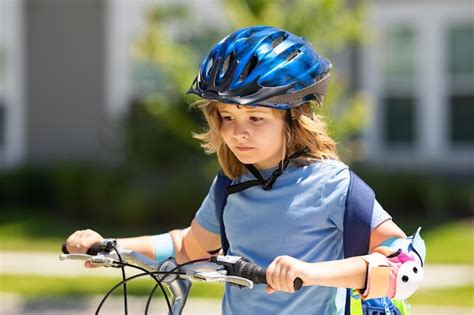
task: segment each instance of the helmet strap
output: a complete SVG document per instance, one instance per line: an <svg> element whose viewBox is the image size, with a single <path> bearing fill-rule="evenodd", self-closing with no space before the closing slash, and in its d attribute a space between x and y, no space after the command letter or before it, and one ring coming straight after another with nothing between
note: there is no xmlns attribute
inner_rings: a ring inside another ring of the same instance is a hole
<svg viewBox="0 0 474 315"><path fill-rule="evenodd" d="M288 167L290 160L295 159L309 152L309 148L305 146L305 148L301 150L296 152L285 159L279 163L279 167L265 180L261 174L256 167L252 164L244 164L249 171L256 179L247 181L233 185L228 186L227 189L228 194L233 194L254 186L261 185L264 190L270 190L278 177L283 174L283 171Z"/></svg>
<svg viewBox="0 0 474 315"><path fill-rule="evenodd" d="M285 114L286 120L290 130L290 134L292 133L293 125L292 120L292 116L291 109L287 109Z"/></svg>

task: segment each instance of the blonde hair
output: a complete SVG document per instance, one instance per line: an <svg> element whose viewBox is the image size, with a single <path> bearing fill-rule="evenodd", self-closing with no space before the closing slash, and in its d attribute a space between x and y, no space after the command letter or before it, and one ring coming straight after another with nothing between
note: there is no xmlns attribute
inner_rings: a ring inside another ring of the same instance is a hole
<svg viewBox="0 0 474 315"><path fill-rule="evenodd" d="M317 160L328 159L334 159L339 160L336 150L336 143L328 134L326 124L321 117L315 114L314 109L318 104L312 101L291 109L291 116L292 122L291 127L287 122L285 125L285 152L288 156L307 147L309 151L306 155L297 159L296 162L301 165L308 164ZM243 163L241 163L225 143L220 133L221 123L221 119L218 110L218 101L200 100L191 105L199 108L204 114L208 127L203 133L193 133L193 137L201 141L201 146L207 154L216 153L220 165L225 175L234 180L247 171ZM282 110L272 109L273 113L285 120L286 111Z"/></svg>

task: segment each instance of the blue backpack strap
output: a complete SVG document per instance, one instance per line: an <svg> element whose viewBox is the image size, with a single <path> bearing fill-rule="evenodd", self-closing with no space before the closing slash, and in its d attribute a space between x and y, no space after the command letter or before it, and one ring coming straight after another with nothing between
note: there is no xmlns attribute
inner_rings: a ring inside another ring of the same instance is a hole
<svg viewBox="0 0 474 315"><path fill-rule="evenodd" d="M214 188L215 206L216 215L219 219L221 239L221 244L224 254L228 254L227 253L229 247L229 243L225 232L225 228L223 220L223 212L227 201L228 193L226 188L230 185L232 181L221 171L217 175L216 183Z"/></svg>
<svg viewBox="0 0 474 315"><path fill-rule="evenodd" d="M344 230L343 234L344 248L344 254L346 258L368 254L371 229L371 222L375 197L374 191L360 178L354 172L350 171L350 181L346 201L346 207L344 217Z"/></svg>
<svg viewBox="0 0 474 315"><path fill-rule="evenodd" d="M369 247L371 228L371 222L375 197L374 191L361 179L357 176L354 172L350 171L350 181L346 201L344 219L343 241L344 243L344 254L345 258L364 255L368 253ZM345 314L350 315L350 302L352 289L347 289Z"/></svg>

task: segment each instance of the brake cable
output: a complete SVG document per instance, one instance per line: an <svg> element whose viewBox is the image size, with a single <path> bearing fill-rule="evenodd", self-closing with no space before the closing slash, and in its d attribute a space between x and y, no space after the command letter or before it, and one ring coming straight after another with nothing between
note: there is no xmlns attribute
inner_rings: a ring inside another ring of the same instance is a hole
<svg viewBox="0 0 474 315"><path fill-rule="evenodd" d="M171 271L164 272L164 277L163 275L162 279L167 277L168 275L175 274L184 274L182 273L175 272L177 269L187 265L199 262L208 261L210 259L206 258L202 259L192 260L177 266L170 270ZM152 289L150 293L146 304L145 311L145 315L149 314L148 313L149 306L151 302L152 297L159 283L161 287L161 284L159 281ZM157 273L156 271L155 274ZM171 310L170 313L171 315Z"/></svg>
<svg viewBox="0 0 474 315"><path fill-rule="evenodd" d="M115 245L113 245L113 249L114 249L119 259L121 265L122 279L124 280L126 279L125 271L125 267L124 267L122 258L120 254ZM127 294L127 288L125 280L124 283L123 281L124 303L124 309L125 315L128 315L128 311Z"/></svg>
<svg viewBox="0 0 474 315"><path fill-rule="evenodd" d="M100 303L94 315L98 315L101 309L106 300L112 292L123 284L133 279L147 275L153 278L157 283L160 287L164 295L169 310L171 315L172 308L171 304L164 288L160 280L155 277L155 274L165 274L165 276L169 274L181 274L183 273L161 272L151 272L141 267L126 263L119 263L122 267L126 267L124 266L135 268L144 271L143 273L132 276L121 281L111 288L104 297Z"/></svg>

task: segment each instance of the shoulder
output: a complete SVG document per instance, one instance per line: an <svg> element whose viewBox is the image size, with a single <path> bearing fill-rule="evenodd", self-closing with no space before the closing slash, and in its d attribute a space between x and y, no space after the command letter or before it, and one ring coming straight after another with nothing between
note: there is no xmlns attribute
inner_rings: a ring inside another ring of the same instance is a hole
<svg viewBox="0 0 474 315"><path fill-rule="evenodd" d="M323 159L325 160L316 161L312 163L307 165L306 167L310 168L312 175L319 177L322 182L327 183L336 180L342 180L349 179L350 175L349 171L349 167L344 163L340 161L336 160L328 159Z"/></svg>
<svg viewBox="0 0 474 315"><path fill-rule="evenodd" d="M314 165L313 167L317 168L316 173L320 178L322 185L322 189L324 198L327 199L326 202L332 200L340 204L344 204L348 189L350 181L350 176L349 167L344 163L340 161L334 160L327 159L316 162L320 165Z"/></svg>

